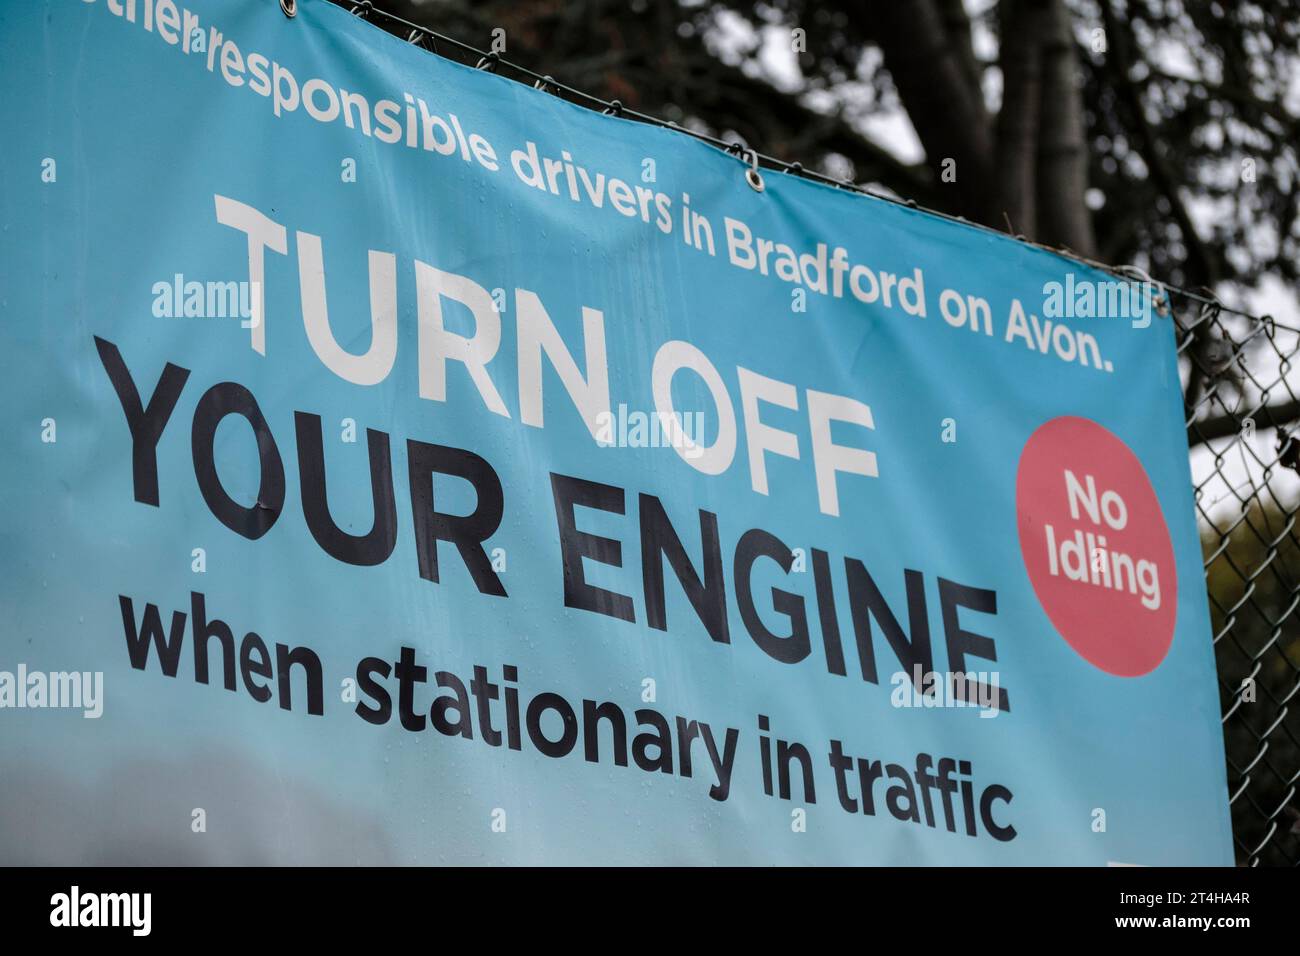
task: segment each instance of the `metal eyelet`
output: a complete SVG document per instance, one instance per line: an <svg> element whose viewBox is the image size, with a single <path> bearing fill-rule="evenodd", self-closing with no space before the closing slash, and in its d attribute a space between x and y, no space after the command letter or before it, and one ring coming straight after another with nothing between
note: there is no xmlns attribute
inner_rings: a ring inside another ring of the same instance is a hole
<svg viewBox="0 0 1300 956"><path fill-rule="evenodd" d="M746 149L744 152L749 156L750 167L746 170L745 179L751 188L760 193L764 191L765 187L764 181L759 169L758 155L756 151L752 149Z"/></svg>

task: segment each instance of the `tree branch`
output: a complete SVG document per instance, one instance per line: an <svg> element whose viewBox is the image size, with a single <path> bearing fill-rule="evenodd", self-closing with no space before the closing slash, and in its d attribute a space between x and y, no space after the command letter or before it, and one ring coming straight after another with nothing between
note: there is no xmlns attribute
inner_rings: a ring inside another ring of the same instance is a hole
<svg viewBox="0 0 1300 956"><path fill-rule="evenodd" d="M1189 436L1189 445L1193 447L1217 439L1224 438L1241 433L1244 418L1249 417L1256 422L1256 430L1282 427L1300 418L1300 400L1289 400L1270 406L1263 406L1247 416L1228 413L1208 417L1200 421L1194 421L1188 426Z"/></svg>
<svg viewBox="0 0 1300 956"><path fill-rule="evenodd" d="M749 135L765 127L776 136L755 137L755 144L771 153L776 140L798 140L809 145L820 156L836 152L853 162L859 181L875 181L902 196L930 205L939 203L933 178L925 166L905 163L851 126L841 114L821 114L809 108L798 94L783 92L710 54L698 37L678 41L678 52L688 58L690 70L709 81L692 85L695 94L690 106L693 113L709 123L721 116L730 117L734 128Z"/></svg>
<svg viewBox="0 0 1300 956"><path fill-rule="evenodd" d="M911 0L879 4L871 27L884 56L884 62L927 155L927 161L939 181L944 159L956 161L958 189L952 190L944 207L982 222L989 222L993 152L992 130L978 85L972 86L965 78L960 55L955 52L933 0Z"/></svg>
<svg viewBox="0 0 1300 956"><path fill-rule="evenodd" d="M1116 84L1138 134L1141 154L1157 187L1169 203L1187 248L1188 263L1199 281L1192 280L1187 284L1198 284L1213 287L1221 277L1221 270L1197 231L1177 186L1177 179L1160 149L1155 133L1146 117L1139 90L1132 80L1132 47L1134 40L1127 23L1121 24L1111 8L1110 0L1101 3L1103 19L1117 69Z"/></svg>
<svg viewBox="0 0 1300 956"><path fill-rule="evenodd" d="M963 0L937 0L948 44L957 60L967 83L975 90L981 90L982 71L974 54L971 21L966 11Z"/></svg>

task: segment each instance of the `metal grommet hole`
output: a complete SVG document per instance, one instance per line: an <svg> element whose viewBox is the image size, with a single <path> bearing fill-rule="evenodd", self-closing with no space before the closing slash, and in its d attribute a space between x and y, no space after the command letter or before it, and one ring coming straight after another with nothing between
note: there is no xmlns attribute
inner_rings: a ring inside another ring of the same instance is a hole
<svg viewBox="0 0 1300 956"><path fill-rule="evenodd" d="M740 156L748 161L748 167L745 174L746 182L757 192L764 192L764 182L759 169L759 159L756 150L744 148L740 143L735 143L732 148L737 151Z"/></svg>
<svg viewBox="0 0 1300 956"><path fill-rule="evenodd" d="M280 7L285 16L291 18L296 16L297 9L297 0L279 0Z"/></svg>

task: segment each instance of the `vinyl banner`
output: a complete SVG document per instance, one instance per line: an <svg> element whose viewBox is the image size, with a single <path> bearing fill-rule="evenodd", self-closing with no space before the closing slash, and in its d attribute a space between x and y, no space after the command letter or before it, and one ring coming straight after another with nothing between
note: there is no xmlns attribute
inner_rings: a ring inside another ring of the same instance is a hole
<svg viewBox="0 0 1300 956"><path fill-rule="evenodd" d="M301 1L292 19L268 0L55 0L6 5L0 15L3 154L0 596L0 861L24 863L1231 864L1218 698L1171 323L1156 292L982 228L751 164L687 134L581 108L543 90L436 56L322 0Z"/></svg>

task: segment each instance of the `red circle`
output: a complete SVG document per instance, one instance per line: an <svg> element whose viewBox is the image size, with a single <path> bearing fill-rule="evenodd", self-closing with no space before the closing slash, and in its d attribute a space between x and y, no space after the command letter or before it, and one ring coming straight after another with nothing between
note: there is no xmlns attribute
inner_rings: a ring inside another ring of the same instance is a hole
<svg viewBox="0 0 1300 956"><path fill-rule="evenodd" d="M1036 596L1055 628L1076 652L1099 669L1118 676L1141 676L1159 666L1173 641L1177 601L1177 577L1171 540L1158 500L1142 464L1124 442L1099 424L1081 417L1065 416L1046 422L1033 433L1022 451L1016 478L1017 523L1023 559Z"/></svg>

